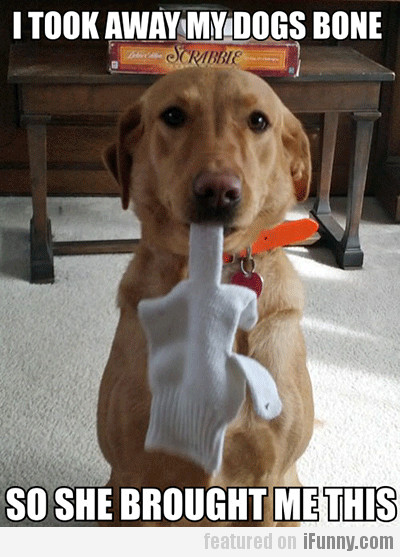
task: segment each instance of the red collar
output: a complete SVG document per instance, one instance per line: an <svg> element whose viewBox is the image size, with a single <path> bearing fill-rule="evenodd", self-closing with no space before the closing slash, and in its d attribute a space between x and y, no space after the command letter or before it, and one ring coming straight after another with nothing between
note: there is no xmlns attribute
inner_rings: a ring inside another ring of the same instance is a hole
<svg viewBox="0 0 400 557"><path fill-rule="evenodd" d="M253 255L274 249L303 241L313 235L318 230L319 224L310 218L284 222L271 229L263 230L251 247L251 255ZM232 262L234 258L233 254L225 253L223 255L225 263ZM238 258L246 258L249 252L245 249L236 254Z"/></svg>

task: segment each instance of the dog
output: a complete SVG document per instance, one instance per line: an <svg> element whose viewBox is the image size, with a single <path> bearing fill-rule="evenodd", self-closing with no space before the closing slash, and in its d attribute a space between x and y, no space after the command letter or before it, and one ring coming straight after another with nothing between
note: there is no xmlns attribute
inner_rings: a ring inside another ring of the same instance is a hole
<svg viewBox="0 0 400 557"><path fill-rule="evenodd" d="M221 469L215 474L207 473L198 465L180 456L143 448L150 415L151 395L148 380L146 338L138 317L137 306L141 299L164 296L180 281L187 278L190 223L214 222L224 226L224 251L234 254L252 245L262 230L272 228L282 222L288 209L308 197L311 174L310 144L301 124L261 77L237 69L186 68L166 75L156 81L119 119L116 143L107 148L104 157L106 165L121 187L122 205L126 209L131 202L141 225L141 238L135 254L120 283L118 298L120 317L107 365L101 382L98 407L98 435L100 447L112 470L108 485L113 488L114 521L103 525L194 526L183 519L177 522L118 522L119 487L156 487L163 490L169 487L268 487L269 496L264 499L263 521L225 522L211 523L205 518L198 525L295 526L294 522L275 522L273 510L273 487L300 486L295 463L305 450L312 435L314 418L312 390L306 363L306 349L300 325L304 302L301 282L283 250L279 248L255 255L256 272L263 277L265 286L258 300L258 322L250 332L237 331L235 350L259 361L274 377L283 406L281 414L269 422L256 416L248 395L226 432ZM236 262L224 266L223 280L228 282L240 263Z"/></svg>

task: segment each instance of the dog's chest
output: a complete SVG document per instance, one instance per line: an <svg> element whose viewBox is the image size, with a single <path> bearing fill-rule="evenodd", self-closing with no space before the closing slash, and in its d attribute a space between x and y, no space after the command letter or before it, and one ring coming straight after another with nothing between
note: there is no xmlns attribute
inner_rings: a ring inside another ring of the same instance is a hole
<svg viewBox="0 0 400 557"><path fill-rule="evenodd" d="M240 265L238 261L234 262L223 265L221 278L221 282L224 284L230 284L232 280L232 278L236 273L240 271Z"/></svg>

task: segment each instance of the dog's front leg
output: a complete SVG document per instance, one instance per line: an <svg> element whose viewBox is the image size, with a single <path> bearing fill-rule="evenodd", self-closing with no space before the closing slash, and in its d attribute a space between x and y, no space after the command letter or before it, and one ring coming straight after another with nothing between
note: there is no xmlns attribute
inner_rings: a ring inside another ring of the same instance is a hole
<svg viewBox="0 0 400 557"><path fill-rule="evenodd" d="M312 434L314 418L311 383L306 365L306 355L304 339L299 322L300 316L298 311L294 310L278 311L261 319L253 330L248 334L248 354L257 360L268 369L276 382L283 408L281 415L271 421L271 426L277 434L278 444L276 448L277 471L282 485L285 485L285 476L291 485L298 485L297 477L293 469L294 464L304 451L308 444Z"/></svg>

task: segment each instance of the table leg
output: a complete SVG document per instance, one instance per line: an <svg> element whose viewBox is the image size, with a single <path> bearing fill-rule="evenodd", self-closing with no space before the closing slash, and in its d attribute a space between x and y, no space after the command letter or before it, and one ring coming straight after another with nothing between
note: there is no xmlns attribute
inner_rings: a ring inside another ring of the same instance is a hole
<svg viewBox="0 0 400 557"><path fill-rule="evenodd" d="M327 242L334 252L338 265L344 269L361 267L363 263L363 257L358 234L363 202L374 122L381 116L378 110L352 113L355 127L355 138L351 161L347 199L347 214L345 231L341 227L331 214L329 199L330 184L336 139L337 119L332 113L326 113L324 127L322 154L321 180L315 204L310 214L319 224L319 231L321 235Z"/></svg>
<svg viewBox="0 0 400 557"><path fill-rule="evenodd" d="M47 214L47 156L46 133L46 119L27 120L27 127L29 158L33 213L30 225L31 257L31 283L49 283L54 282L54 277L53 254L51 232L51 224Z"/></svg>
<svg viewBox="0 0 400 557"><path fill-rule="evenodd" d="M324 112L321 158L321 170L320 181L318 185L316 199L313 208L310 212L310 216L318 222L319 226L319 233L326 242L335 253L343 235L343 230L331 214L330 199L330 194L333 166L336 147L339 113L337 112Z"/></svg>
<svg viewBox="0 0 400 557"><path fill-rule="evenodd" d="M313 213L317 216L322 214L326 215L331 214L330 201L330 192L333 166L335 151L339 116L338 112L328 112L324 114L321 162L321 171L320 182L318 186L317 195L313 209Z"/></svg>
<svg viewBox="0 0 400 557"><path fill-rule="evenodd" d="M355 125L355 141L350 168L349 185L347 200L347 211L346 228L339 246L338 245L337 260L339 264L342 268L352 267L361 267L363 263L363 252L361 249L359 237L359 227L362 213L363 199L365 189L374 123L380 116L379 111L371 111L369 112L357 112L353 113L353 117Z"/></svg>

